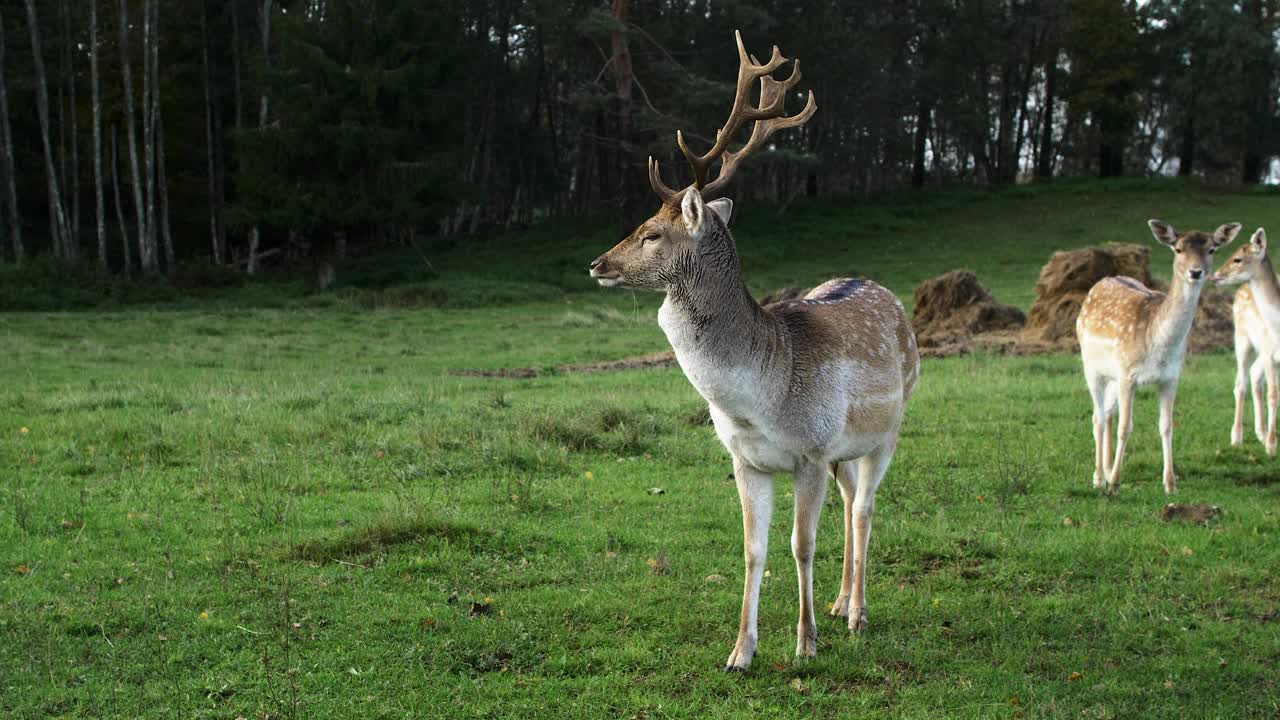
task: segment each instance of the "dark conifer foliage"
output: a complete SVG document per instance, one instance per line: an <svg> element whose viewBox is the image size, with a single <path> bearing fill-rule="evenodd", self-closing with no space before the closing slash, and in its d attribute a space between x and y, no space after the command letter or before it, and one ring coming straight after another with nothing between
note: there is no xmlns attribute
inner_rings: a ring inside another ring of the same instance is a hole
<svg viewBox="0 0 1280 720"><path fill-rule="evenodd" d="M595 214L628 224L655 205L643 173L649 154L688 181L673 135L681 128L695 150L707 148L728 108L737 60L732 31L741 28L749 51L764 57L773 43L803 63L802 91L814 90L820 111L806 127L780 134L734 181L732 195L784 207L800 194L858 201L887 192L962 184L998 186L1065 176L1185 175L1225 184L1269 180L1280 137L1277 127L1277 0L901 0L740 0L563 0L0 0L0 259L12 263L47 253L119 274L171 273L182 263L207 262L252 272L261 267L316 267L325 286L344 253L393 243L424 243L568 215Z"/></svg>

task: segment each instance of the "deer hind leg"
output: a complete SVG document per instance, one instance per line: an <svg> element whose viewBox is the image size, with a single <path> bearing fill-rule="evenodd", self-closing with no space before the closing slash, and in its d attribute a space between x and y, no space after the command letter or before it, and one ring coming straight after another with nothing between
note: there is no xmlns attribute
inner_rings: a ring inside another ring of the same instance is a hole
<svg viewBox="0 0 1280 720"><path fill-rule="evenodd" d="M1249 366L1250 347L1247 336L1236 334L1234 342L1237 370L1234 388L1235 412L1231 434L1231 444L1235 446L1242 445L1243 441L1246 386L1250 383Z"/></svg>
<svg viewBox="0 0 1280 720"><path fill-rule="evenodd" d="M768 530L773 504L773 476L755 469L734 457L734 472L743 513L745 570L744 591L737 641L726 663L725 672L744 671L750 666L757 645L757 623L759 590L767 552Z"/></svg>
<svg viewBox="0 0 1280 720"><path fill-rule="evenodd" d="M1251 392L1254 414L1254 425L1255 435L1260 443L1266 443L1266 432L1263 418L1265 361L1260 353L1252 363L1249 371Z"/></svg>
<svg viewBox="0 0 1280 720"><path fill-rule="evenodd" d="M849 603L852 592L854 569L854 559L853 555L854 537L853 509L858 480L858 465L852 461L842 461L836 467L835 478L843 500L844 536L843 570L839 593L831 608L830 615L847 618L849 614Z"/></svg>
<svg viewBox="0 0 1280 720"><path fill-rule="evenodd" d="M811 464L797 469L794 475L794 523L791 543L796 564L799 594L799 614L796 653L797 657L813 657L816 653L816 629L813 599L812 566L818 521L827 486L825 465Z"/></svg>
<svg viewBox="0 0 1280 720"><path fill-rule="evenodd" d="M865 596L867 550L870 536L875 493L891 461L896 445L896 439L858 459L857 485L852 505L853 570L848 615L848 626L851 632L860 632L868 626L867 606Z"/></svg>
<svg viewBox="0 0 1280 720"><path fill-rule="evenodd" d="M1280 405L1280 388L1277 384L1277 365L1269 356L1265 362L1264 368L1267 385L1267 429L1265 441L1265 447L1268 455L1275 455L1277 450L1277 437L1276 430L1277 410Z"/></svg>
<svg viewBox="0 0 1280 720"><path fill-rule="evenodd" d="M1106 405L1106 381L1098 376L1088 375L1087 382L1093 405L1092 425L1095 444L1095 469L1093 475L1093 486L1100 489L1105 483L1107 462L1107 450L1109 426L1109 410Z"/></svg>
<svg viewBox="0 0 1280 720"><path fill-rule="evenodd" d="M1132 430L1132 407L1136 388L1131 382L1121 381L1118 388L1118 417L1114 458L1108 473L1108 492L1113 493L1118 489L1119 476L1128 438Z"/></svg>
<svg viewBox="0 0 1280 720"><path fill-rule="evenodd" d="M1166 494L1172 494L1176 492L1176 478L1174 472L1172 453L1173 410L1177 387L1176 381L1160 385L1159 392L1159 428L1162 444L1163 470L1163 484Z"/></svg>

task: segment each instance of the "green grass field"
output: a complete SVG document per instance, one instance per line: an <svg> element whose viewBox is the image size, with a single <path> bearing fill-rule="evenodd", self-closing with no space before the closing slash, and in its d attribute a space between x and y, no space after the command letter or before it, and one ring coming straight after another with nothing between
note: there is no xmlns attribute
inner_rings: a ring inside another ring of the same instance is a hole
<svg viewBox="0 0 1280 720"><path fill-rule="evenodd" d="M818 659L793 660L797 589L789 546L790 482L781 478L760 612L760 647L749 675L720 673L736 633L741 587L741 520L728 457L715 438L699 398L676 369L571 375L550 371L530 380L453 377L449 369L531 366L617 358L666 348L654 316L660 297L594 288L585 277L586 263L616 240L616 232L565 225L500 236L429 255L395 287L310 297L246 287L209 302L69 314L0 313L0 715L6 718L806 717L1269 718L1280 714L1280 465L1251 438L1243 450L1228 447L1233 361L1228 352L1189 358L1178 397L1175 445L1180 501L1219 504L1224 514L1208 527L1161 523L1160 454L1154 395L1141 393L1121 493L1106 498L1093 491L1090 409L1076 356L928 359L877 504L869 565L870 630L852 637L837 619L820 617ZM1276 195L1135 182L906 197L869 207L799 206L785 216L745 208L736 231L750 285L760 291L858 272L909 298L916 282L950 268L971 267L1001 300L1027 307L1039 267L1052 250L1109 241L1149 242L1148 216L1199 230L1237 219L1251 229L1280 220ZM842 539L838 492L830 490L819 532L814 589L823 606L836 597ZM378 270L369 260L351 269L354 284ZM1168 277L1169 256L1153 250L1156 273Z"/></svg>

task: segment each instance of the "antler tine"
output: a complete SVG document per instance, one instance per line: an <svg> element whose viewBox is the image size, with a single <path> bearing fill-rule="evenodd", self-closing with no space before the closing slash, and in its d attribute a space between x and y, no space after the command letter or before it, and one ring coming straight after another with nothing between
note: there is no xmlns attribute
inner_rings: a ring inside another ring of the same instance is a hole
<svg viewBox="0 0 1280 720"><path fill-rule="evenodd" d="M658 161L651 156L648 157L648 171L650 183L652 188L659 196L665 204L671 204L679 193L667 186L662 179Z"/></svg>
<svg viewBox="0 0 1280 720"><path fill-rule="evenodd" d="M735 152L726 152L722 154L720 170L715 180L700 189L702 194L709 197L721 192L735 173L741 160L762 146L773 133L779 130L797 127L807 122L817 110L815 97L811 89L808 95L805 108L795 115L770 118L756 122L751 137L743 147ZM785 99L785 94L794 83L791 77L784 81L777 81L770 78L762 78L762 103L769 97L776 97L779 102ZM792 77L797 80L796 73Z"/></svg>
<svg viewBox="0 0 1280 720"><path fill-rule="evenodd" d="M705 154L699 155L693 152L684 141L682 133L677 133L677 143L694 172L694 187L704 187L710 166L725 152L731 139L746 123L780 115L783 111L781 102L765 103L763 98L759 108L750 106L751 80L767 77L788 61L781 53L777 46L773 46L770 59L767 63L761 64L747 52L740 31L734 31L740 61L735 98L728 118L717 134L715 143Z"/></svg>
<svg viewBox="0 0 1280 720"><path fill-rule="evenodd" d="M783 56L776 45L772 47L770 59L764 64L746 51L740 31L734 31L739 57L739 66L735 96L730 113L724 124L717 132L714 144L706 153L699 155L689 148L681 132L677 131L677 144L693 171L694 181L691 186L709 193L721 190L732 176L741 159L760 147L775 130L799 126L807 121L816 110L816 102L811 91L805 109L795 116L787 117L785 107L786 95L801 79L799 60L795 61L789 78L780 81L773 78L772 73L790 60ZM683 194L684 190L674 191L662 181L657 161L650 158L649 171L651 186L664 202L670 204ZM755 122L750 141L738 152L728 153L729 142L747 122ZM757 78L761 83L759 106L751 104L751 84ZM717 159L721 162L720 172L713 182L707 183L708 172Z"/></svg>

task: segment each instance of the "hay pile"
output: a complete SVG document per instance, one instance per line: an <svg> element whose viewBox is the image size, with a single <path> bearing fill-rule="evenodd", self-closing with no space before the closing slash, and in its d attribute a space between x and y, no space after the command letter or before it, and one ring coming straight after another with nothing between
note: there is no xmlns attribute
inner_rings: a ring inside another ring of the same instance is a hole
<svg viewBox="0 0 1280 720"><path fill-rule="evenodd" d="M1035 299L1021 337L1022 343L1048 350L1078 349L1075 336L1075 321L1083 301L1091 287L1102 278L1120 275L1132 277L1149 286L1153 283L1149 270L1150 251L1146 246L1134 244L1122 244L1055 252L1042 270L1035 286Z"/></svg>
<svg viewBox="0 0 1280 720"><path fill-rule="evenodd" d="M1232 313L1233 293L1207 286L1202 292L1192 330L1189 337L1188 348L1190 353L1199 353L1217 349L1234 347L1234 322Z"/></svg>
<svg viewBox="0 0 1280 720"><path fill-rule="evenodd" d="M919 346L925 355L947 355L974 349L975 344L985 347L1002 349L1016 341L1014 332L1022 327L1026 319L1024 313L1016 307L998 302L970 270L957 270L925 281L915 288L912 324Z"/></svg>

